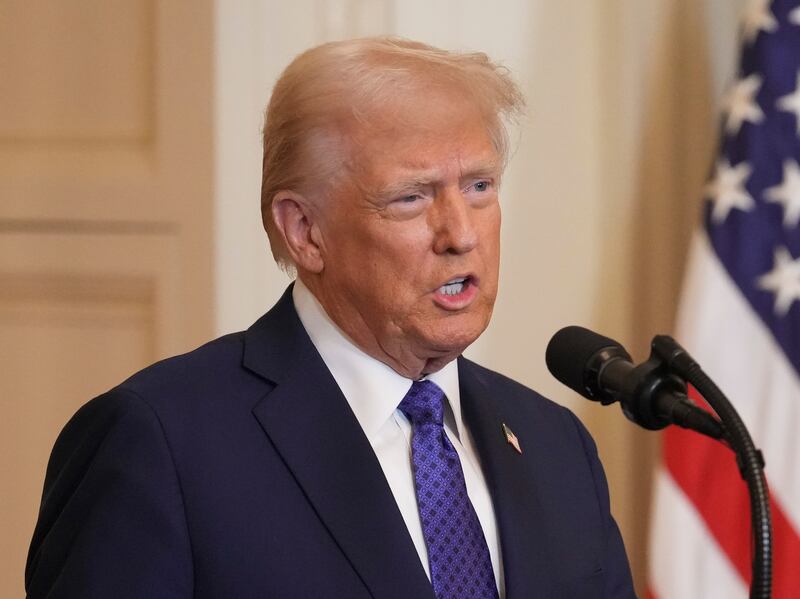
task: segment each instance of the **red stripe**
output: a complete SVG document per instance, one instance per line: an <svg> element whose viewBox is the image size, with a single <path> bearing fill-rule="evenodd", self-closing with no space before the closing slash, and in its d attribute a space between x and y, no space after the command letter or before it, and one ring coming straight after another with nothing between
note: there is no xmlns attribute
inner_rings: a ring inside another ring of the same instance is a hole
<svg viewBox="0 0 800 599"><path fill-rule="evenodd" d="M658 599L658 598L655 594L652 589L648 587L646 590L645 595L645 599Z"/></svg>
<svg viewBox="0 0 800 599"><path fill-rule="evenodd" d="M664 461L673 478L694 505L720 546L748 585L751 579L751 535L749 500L746 486L737 469L734 454L726 447L701 435L676 427L671 427L664 432ZM792 527L781 507L772 498L771 507L773 530L773 599L797 599L800 587L800 535Z"/></svg>

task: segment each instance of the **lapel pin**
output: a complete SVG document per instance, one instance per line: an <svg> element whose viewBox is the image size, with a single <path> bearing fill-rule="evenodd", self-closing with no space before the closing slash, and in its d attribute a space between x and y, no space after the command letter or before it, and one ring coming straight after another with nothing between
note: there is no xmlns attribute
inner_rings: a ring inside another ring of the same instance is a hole
<svg viewBox="0 0 800 599"><path fill-rule="evenodd" d="M517 437L508 426L504 423L502 423L501 426L503 434L508 444L512 446L517 452L517 453L522 454L521 446Z"/></svg>

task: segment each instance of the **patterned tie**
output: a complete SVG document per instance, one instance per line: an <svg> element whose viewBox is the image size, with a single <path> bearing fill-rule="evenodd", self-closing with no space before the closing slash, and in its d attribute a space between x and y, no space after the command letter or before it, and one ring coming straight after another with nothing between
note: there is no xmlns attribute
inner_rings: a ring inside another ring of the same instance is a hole
<svg viewBox="0 0 800 599"><path fill-rule="evenodd" d="M498 597L490 556L480 523L467 494L464 476L458 456L443 428L443 405L444 393L432 380L414 381L399 407L412 423L412 458L419 512L428 553L432 583L437 599L494 599Z"/></svg>

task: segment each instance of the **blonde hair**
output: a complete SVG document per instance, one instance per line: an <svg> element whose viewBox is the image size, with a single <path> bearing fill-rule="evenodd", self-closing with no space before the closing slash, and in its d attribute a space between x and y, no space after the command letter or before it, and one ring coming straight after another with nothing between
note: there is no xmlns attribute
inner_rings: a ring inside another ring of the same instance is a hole
<svg viewBox="0 0 800 599"><path fill-rule="evenodd" d="M485 118L489 133L501 159L505 162L509 149L508 125L521 115L525 99L505 68L492 62L484 53L453 53L418 42L395 37L373 37L327 43L308 50L294 59L275 84L266 113L263 135L263 162L261 204L262 218L275 260L285 268L291 268L291 261L272 217L272 202L278 192L285 190L307 193L312 186L335 179L345 159L342 142L353 123L369 124L370 116L404 98L413 100L412 94L438 89L453 93L473 104Z"/></svg>

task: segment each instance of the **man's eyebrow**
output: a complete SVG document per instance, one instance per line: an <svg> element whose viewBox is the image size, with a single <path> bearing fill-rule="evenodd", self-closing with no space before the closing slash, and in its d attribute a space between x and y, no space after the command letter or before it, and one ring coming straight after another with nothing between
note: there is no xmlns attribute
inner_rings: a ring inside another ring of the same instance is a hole
<svg viewBox="0 0 800 599"><path fill-rule="evenodd" d="M470 178L478 176L492 176L499 177L501 169L499 160L494 159L479 161L462 167L461 176L462 179Z"/></svg>
<svg viewBox="0 0 800 599"><path fill-rule="evenodd" d="M481 168L471 169L462 173L460 179L463 180L479 178L490 178L499 179L501 174L500 169L496 166L491 167L487 166Z"/></svg>
<svg viewBox="0 0 800 599"><path fill-rule="evenodd" d="M441 181L441 174L436 168L399 177L397 180L389 182L375 190L372 195L377 198L389 198L401 195L407 192L429 186L433 186ZM493 160L477 161L464 168L459 176L460 180L470 179L478 177L494 177L499 178L500 172L500 161Z"/></svg>
<svg viewBox="0 0 800 599"><path fill-rule="evenodd" d="M375 190L374 195L379 198L389 198L397 196L409 191L428 186L435 185L439 178L435 173L431 172L429 175L421 174L402 178L388 183Z"/></svg>

